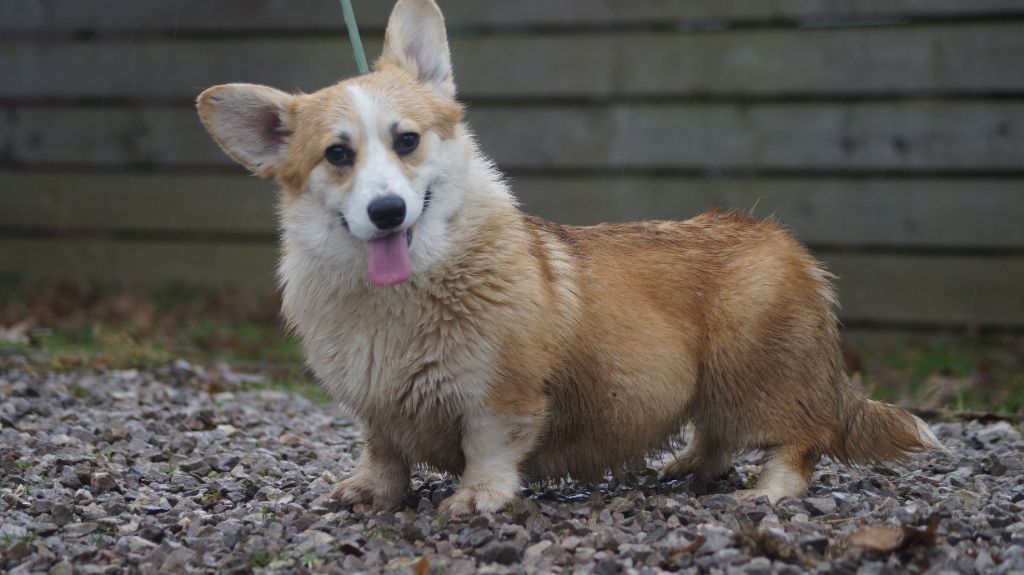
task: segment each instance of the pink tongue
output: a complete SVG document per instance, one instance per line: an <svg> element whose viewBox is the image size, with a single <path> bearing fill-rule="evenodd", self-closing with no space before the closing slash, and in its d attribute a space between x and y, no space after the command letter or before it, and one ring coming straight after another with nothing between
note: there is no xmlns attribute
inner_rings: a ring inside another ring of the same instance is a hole
<svg viewBox="0 0 1024 575"><path fill-rule="evenodd" d="M368 241L368 273L373 283L382 286L394 285L405 281L411 276L411 268L405 232L395 232L383 238Z"/></svg>

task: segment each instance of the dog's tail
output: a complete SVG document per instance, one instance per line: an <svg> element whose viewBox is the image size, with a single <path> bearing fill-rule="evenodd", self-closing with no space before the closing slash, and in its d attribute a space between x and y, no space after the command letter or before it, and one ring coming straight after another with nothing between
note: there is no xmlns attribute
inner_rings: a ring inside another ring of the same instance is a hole
<svg viewBox="0 0 1024 575"><path fill-rule="evenodd" d="M829 452L841 461L849 463L876 463L888 460L901 460L913 453L932 450L947 451L923 420L900 408L886 403L866 399L851 389L844 404L840 417L839 436Z"/></svg>

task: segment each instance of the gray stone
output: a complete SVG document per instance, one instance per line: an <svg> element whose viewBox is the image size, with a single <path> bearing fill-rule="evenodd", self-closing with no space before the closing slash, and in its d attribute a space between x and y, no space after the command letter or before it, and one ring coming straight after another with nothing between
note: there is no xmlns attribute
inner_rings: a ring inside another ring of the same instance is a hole
<svg viewBox="0 0 1024 575"><path fill-rule="evenodd" d="M175 550L166 556L160 567L161 572L172 574L185 573L187 564L195 554L192 550L183 547Z"/></svg>
<svg viewBox="0 0 1024 575"><path fill-rule="evenodd" d="M524 553L524 557L531 558L539 557L548 548L552 546L552 541L543 540L526 548Z"/></svg>
<svg viewBox="0 0 1024 575"><path fill-rule="evenodd" d="M815 533L815 534L806 535L798 539L797 544L804 549L812 550L819 554L823 554L829 545L829 541L828 537L822 534Z"/></svg>
<svg viewBox="0 0 1024 575"><path fill-rule="evenodd" d="M53 566L49 571L49 575L73 575L73 566L69 562L65 560L58 563Z"/></svg>
<svg viewBox="0 0 1024 575"><path fill-rule="evenodd" d="M179 468L183 471L197 475L201 477L205 476L212 471L212 466L203 459L195 458L197 459L191 459L181 463Z"/></svg>
<svg viewBox="0 0 1024 575"><path fill-rule="evenodd" d="M727 529L716 525L706 524L701 526L701 533L704 538L704 542L699 549L699 553L715 553L726 548L732 546L734 538L732 532Z"/></svg>
<svg viewBox="0 0 1024 575"><path fill-rule="evenodd" d="M126 536L119 539L118 544L119 548L123 547L123 550L136 554L147 554L157 545L150 540L137 536Z"/></svg>
<svg viewBox="0 0 1024 575"><path fill-rule="evenodd" d="M39 394L19 396L26 414L15 427L0 426L0 530L5 536L1 569L15 574L53 571L59 575L75 571L61 558L83 558L76 567L81 573L250 572L265 564L267 572L408 572L424 556L432 573L523 572L650 573L666 571L722 573L879 572L1021 572L1024 568L1024 526L1019 517L1024 495L1018 472L1024 440L1004 426L974 422L943 423L934 427L951 452L913 458L897 467L848 468L825 460L816 471L808 499L788 498L776 504L739 502L726 495L744 487L743 478L757 471L755 456L737 455L731 472L721 479L657 483L651 470L642 469L611 482L566 481L528 487L511 510L450 520L439 516L435 504L457 488L457 479L417 468L412 474L411 492L396 509L379 512L326 499L335 483L351 473L363 441L358 430L332 407L280 392L265 394L237 388L212 402L202 380L212 375L197 368L185 379L165 367L133 374L12 372L0 364L0 398L13 378ZM872 554L848 542L857 529L878 525L925 525L934 514L943 518L938 544L893 556ZM91 391L69 403L68 382ZM0 401L0 412L12 409Z"/></svg>
<svg viewBox="0 0 1024 575"><path fill-rule="evenodd" d="M594 573L598 575L616 575L622 572L623 568L621 564L616 560L612 558L600 560L594 569Z"/></svg>
<svg viewBox="0 0 1024 575"><path fill-rule="evenodd" d="M1024 545L1014 545L1003 550L1001 554L1001 561L1000 568L1009 573L1019 571L1024 571Z"/></svg>
<svg viewBox="0 0 1024 575"><path fill-rule="evenodd" d="M103 493L117 489L117 485L115 477L111 473L105 472L96 472L91 474L90 485L94 492L95 493Z"/></svg>
<svg viewBox="0 0 1024 575"><path fill-rule="evenodd" d="M700 503L707 509L719 511L738 508L739 504L735 498L725 494L713 494L715 495L704 496L699 499Z"/></svg>
<svg viewBox="0 0 1024 575"><path fill-rule="evenodd" d="M749 575L768 575L772 573L772 561L764 557L755 557L742 567L742 573Z"/></svg>
<svg viewBox="0 0 1024 575"><path fill-rule="evenodd" d="M804 501L810 511L815 515L828 515L837 512L837 503L833 497L817 497L815 498L806 498Z"/></svg>
<svg viewBox="0 0 1024 575"><path fill-rule="evenodd" d="M48 536L54 534L59 530L59 526L53 523L47 522L37 522L30 525L30 528L33 533L38 536Z"/></svg>
<svg viewBox="0 0 1024 575"><path fill-rule="evenodd" d="M493 540L494 535L490 530L482 528L474 528L469 531L464 538L464 543L470 547L480 547Z"/></svg>
<svg viewBox="0 0 1024 575"><path fill-rule="evenodd" d="M63 529L64 536L72 537L81 537L93 533L99 528L99 524L95 522L80 522L78 523L73 523L65 525Z"/></svg>
<svg viewBox="0 0 1024 575"><path fill-rule="evenodd" d="M481 561L487 563L497 563L506 565L510 565L517 562L520 556L519 550L514 546L509 544L496 542L491 542L479 550L477 554Z"/></svg>
<svg viewBox="0 0 1024 575"><path fill-rule="evenodd" d="M298 537L299 544L298 549L301 553L306 553L322 547L328 547L336 540L333 536L322 531L312 529L301 533Z"/></svg>

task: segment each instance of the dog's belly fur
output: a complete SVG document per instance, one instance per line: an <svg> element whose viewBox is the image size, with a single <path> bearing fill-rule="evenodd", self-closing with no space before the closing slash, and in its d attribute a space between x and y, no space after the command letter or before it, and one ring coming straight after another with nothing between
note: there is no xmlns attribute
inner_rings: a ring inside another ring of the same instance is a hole
<svg viewBox="0 0 1024 575"><path fill-rule="evenodd" d="M600 341L591 341L582 346L567 361L568 369L555 377L548 389L551 406L551 415L539 447L527 461L525 471L528 477L539 479L571 475L578 478L597 480L608 470L618 471L639 465L647 455L675 438L688 417L691 399L697 380L697 360L688 341L696 338L695 325L674 330L652 310L633 302L630 318L616 317L616 310L595 310L607 315L594 319L585 329L609 334Z"/></svg>
<svg viewBox="0 0 1024 575"><path fill-rule="evenodd" d="M814 422L825 440L834 423L837 393L829 391L836 370L836 337L829 290L814 260L778 226L738 216L704 215L689 221L570 228L504 213L511 235L491 247L495 261L472 273L502 275L487 288L467 288L456 281L419 280L385 290L364 287L342 292L326 286L317 262L286 250L285 314L301 334L311 365L329 392L356 415L363 425L397 447L408 464L429 464L458 474L463 469L461 413L483 406L500 413L518 414L546 405L547 424L522 469L529 478L540 479L570 475L587 478L642 462L644 456L670 442L688 419L710 424L724 450L787 443L788 417ZM518 241L527 247L509 250Z"/></svg>

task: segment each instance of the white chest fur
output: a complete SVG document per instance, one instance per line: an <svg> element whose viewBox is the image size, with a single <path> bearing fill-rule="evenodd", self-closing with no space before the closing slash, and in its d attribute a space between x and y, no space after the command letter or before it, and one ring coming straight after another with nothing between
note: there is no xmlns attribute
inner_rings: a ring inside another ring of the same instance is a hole
<svg viewBox="0 0 1024 575"><path fill-rule="evenodd" d="M301 249L286 250L279 269L284 283L283 313L302 339L308 362L328 392L364 424L371 423L408 449L410 459L428 461L438 435L450 435L465 412L481 409L492 378L497 350L474 322L461 321L446 304L414 281L388 288L370 287L331 272Z"/></svg>

